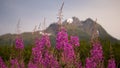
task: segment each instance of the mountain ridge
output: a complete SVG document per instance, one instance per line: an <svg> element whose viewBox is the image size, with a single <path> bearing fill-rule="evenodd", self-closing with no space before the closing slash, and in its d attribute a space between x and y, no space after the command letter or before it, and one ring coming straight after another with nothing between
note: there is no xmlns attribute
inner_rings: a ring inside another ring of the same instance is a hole
<svg viewBox="0 0 120 68"><path fill-rule="evenodd" d="M109 40L111 42L120 42L120 40L117 39L108 34L106 30L99 24L90 18L88 18L84 21L80 21L77 17L72 17L73 20L72 23L68 23L67 20L64 20L62 26L64 26L67 30L69 36L71 35L75 35L79 36L80 40L85 40L90 41L91 36L93 32L92 33L93 25L95 22L97 25L97 30L99 31L99 35L100 39L105 40ZM55 40L55 37L59 29L59 24L58 26L57 22L55 22L51 24L45 29L45 32L52 34L50 37L50 38ZM3 45L6 43L8 43L8 44L14 41L16 36L18 35L16 34L12 34L8 33L8 34L1 35L0 38L0 44L4 44ZM20 34L22 35L20 36L22 36L24 41L26 44L26 45L30 44L29 45L33 44L34 40L36 36L37 35L32 35L32 32L24 32Z"/></svg>
<svg viewBox="0 0 120 68"><path fill-rule="evenodd" d="M69 24L68 25L67 20L63 21L63 26L67 28L69 31L69 29L73 29L74 31L74 27L75 28L86 33L90 36L91 36L93 32L92 33L93 28L93 24L96 23L97 23L97 28L99 32L99 36L103 38L107 38L108 37L110 39L119 40L113 37L109 34L107 32L101 25L94 21L90 18L88 18L84 21L80 21L77 17L72 17L73 21L74 22ZM58 24L56 23L52 23L46 30L46 32L56 34L58 30ZM70 28L71 27L73 28Z"/></svg>

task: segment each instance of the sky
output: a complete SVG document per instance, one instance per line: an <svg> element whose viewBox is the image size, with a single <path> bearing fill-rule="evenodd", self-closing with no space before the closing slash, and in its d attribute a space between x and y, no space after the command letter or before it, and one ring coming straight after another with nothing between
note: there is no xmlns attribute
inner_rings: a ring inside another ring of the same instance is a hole
<svg viewBox="0 0 120 68"><path fill-rule="evenodd" d="M56 22L58 21L57 17L59 9L63 1L63 0L0 0L0 35L8 33L16 33L16 31L18 20L20 20L20 26L21 32L26 32L33 31L34 27L40 23L43 23L44 17L46 18L46 27L50 25L51 23ZM97 17L97 21L109 34L118 39L120 39L120 5L120 0L64 0L63 14L64 15L63 20L70 18L74 16L78 17L81 20L86 20L88 18L92 18L94 21Z"/></svg>

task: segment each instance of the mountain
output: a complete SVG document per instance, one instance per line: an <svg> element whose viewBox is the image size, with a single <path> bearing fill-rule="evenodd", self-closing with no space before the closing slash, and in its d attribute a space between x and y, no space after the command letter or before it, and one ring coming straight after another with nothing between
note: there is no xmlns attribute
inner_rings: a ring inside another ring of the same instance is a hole
<svg viewBox="0 0 120 68"><path fill-rule="evenodd" d="M84 21L80 21L77 17L72 17L73 22L71 23L67 22L67 21L66 19L63 23L63 25L67 30L69 35L75 35L80 36L78 37L82 40L90 40L91 36L93 32L93 28L95 23L96 23L96 27L99 33L99 38L103 40L108 40L112 42L117 42L118 40L107 33L107 32L101 25L94 21L90 18L88 18ZM54 23L50 25L46 30L46 32L51 33L54 35L56 35L58 30L59 30L58 27L59 29L59 25L56 23Z"/></svg>
<svg viewBox="0 0 120 68"><path fill-rule="evenodd" d="M107 33L107 32L101 25L94 21L90 18L88 18L84 21L80 21L77 17L72 17L72 23L67 22L67 20L63 21L62 27L63 26L66 28L69 35L69 36L71 35L75 35L79 36L80 40L90 41L91 36L93 32L93 29L94 25L92 24L96 23L96 27L99 32L99 38L102 40L108 40L113 43L119 42L120 41L116 39ZM18 34L7 34L0 36L0 45L10 45L14 44L15 38L17 35ZM46 32L51 34L50 38L52 42L53 42L54 45L55 41L52 41L53 40L55 40L56 35L59 29L59 25L55 22L51 24L50 23L49 27L46 28L45 32ZM32 32L25 32L20 35L23 37L25 45L34 45L34 40L36 36L37 35L32 35Z"/></svg>

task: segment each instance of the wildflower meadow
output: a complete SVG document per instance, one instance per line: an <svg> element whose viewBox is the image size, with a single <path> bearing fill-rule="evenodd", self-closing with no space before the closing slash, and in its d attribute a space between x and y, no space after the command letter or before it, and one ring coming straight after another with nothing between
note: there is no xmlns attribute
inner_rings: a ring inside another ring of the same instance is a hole
<svg viewBox="0 0 120 68"><path fill-rule="evenodd" d="M35 40L34 41L34 45L28 48L29 47L25 47L24 42L21 35L20 34L16 36L15 43L16 44L10 47L9 46L8 52L4 52L4 53L8 53L9 51L9 55L5 57L1 55L0 56L0 68L117 68L116 62L114 56L114 54L112 50L112 47L108 48L110 49L110 54L109 58L106 63L105 60L106 60L104 56L105 56L103 51L103 47L100 41L96 39L93 39L92 42L89 43L91 44L86 46L85 44L83 45L80 41L79 37L77 36L69 36L66 29L67 28L61 27L57 34L56 39L57 40L52 40L56 42L54 47L53 45L52 47L51 42L49 36L46 34L44 34L40 36L36 36ZM86 50L87 48L87 52L85 52L84 53L84 48ZM85 46L87 47L84 47ZM6 49L7 51L7 48ZM6 58L8 59L5 59Z"/></svg>

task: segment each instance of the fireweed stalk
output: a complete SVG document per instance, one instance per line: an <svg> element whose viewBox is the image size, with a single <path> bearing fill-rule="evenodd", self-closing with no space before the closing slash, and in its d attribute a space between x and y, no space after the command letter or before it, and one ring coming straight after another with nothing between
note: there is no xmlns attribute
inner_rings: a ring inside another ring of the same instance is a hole
<svg viewBox="0 0 120 68"><path fill-rule="evenodd" d="M69 42L68 37L68 35L65 28L63 26L58 33L56 39L56 48L59 52L60 55L61 53L61 59L63 64L65 64L65 67L69 67L67 68L71 67L75 67L76 66L78 68L78 67L82 67L81 63L79 62L80 63L76 62L76 56L74 50L75 52L74 47L79 46L80 46L79 43L79 38L76 36L71 36L71 40Z"/></svg>
<svg viewBox="0 0 120 68"><path fill-rule="evenodd" d="M96 21L93 25L93 30L91 38L92 45L92 49L90 51L90 58L89 56L86 60L86 64L85 67L88 68L103 68L103 64L102 64L104 61L103 53L102 46L98 38L99 37L99 33L96 31L98 31Z"/></svg>
<svg viewBox="0 0 120 68"><path fill-rule="evenodd" d="M16 68L17 67L17 68L25 68L25 66L24 67L23 50L24 50L24 43L22 37L20 35L17 35L16 39L15 39L15 49L16 51L15 51L15 55L14 56L11 56L10 63L12 64L10 66L11 66L11 68ZM12 55L12 54L11 55Z"/></svg>
<svg viewBox="0 0 120 68"><path fill-rule="evenodd" d="M102 45L98 42L96 43L95 44L94 42L93 47L90 52L91 54L92 59L93 58L96 63L98 63L102 61L103 59L103 54Z"/></svg>
<svg viewBox="0 0 120 68"><path fill-rule="evenodd" d="M17 26L17 31L18 35L16 36L15 43L15 49L13 48L15 50L15 54L12 53L10 59L10 67L13 68L25 68L24 63L23 55L24 47L24 43L20 33L20 21L19 19Z"/></svg>
<svg viewBox="0 0 120 68"><path fill-rule="evenodd" d="M101 67L101 65L102 67L101 62L103 62L104 56L103 58L103 53L102 46L99 42L95 42L95 44L94 42L92 48L90 52L90 57L86 59L86 63L85 67L88 68L92 67L93 68Z"/></svg>

